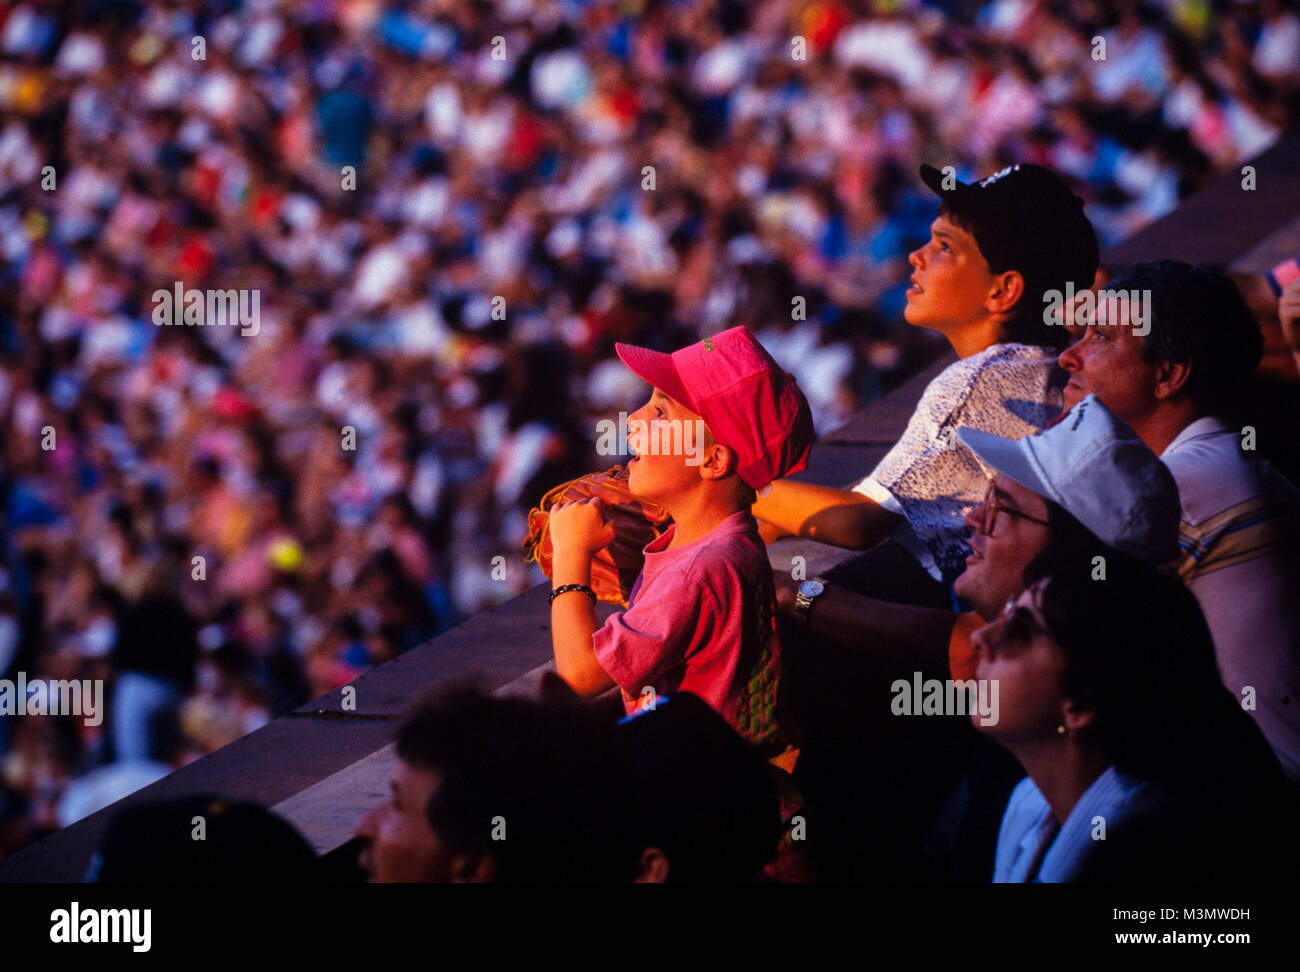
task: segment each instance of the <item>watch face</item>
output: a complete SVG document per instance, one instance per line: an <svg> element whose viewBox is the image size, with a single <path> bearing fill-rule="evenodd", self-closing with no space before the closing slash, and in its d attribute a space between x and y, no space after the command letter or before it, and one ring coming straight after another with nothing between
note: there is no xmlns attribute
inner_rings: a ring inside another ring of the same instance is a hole
<svg viewBox="0 0 1300 972"><path fill-rule="evenodd" d="M801 583L799 587L799 593L807 597L811 598L819 596L824 591L824 586L821 582L814 580L808 580Z"/></svg>

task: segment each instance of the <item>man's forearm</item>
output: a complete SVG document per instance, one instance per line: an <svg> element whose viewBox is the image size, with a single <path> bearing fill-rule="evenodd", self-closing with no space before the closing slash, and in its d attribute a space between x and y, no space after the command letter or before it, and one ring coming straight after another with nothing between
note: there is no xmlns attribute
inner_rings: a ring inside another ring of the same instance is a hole
<svg viewBox="0 0 1300 972"><path fill-rule="evenodd" d="M865 550L887 537L903 519L862 494L826 486L782 480L774 483L768 495L759 498L752 508L753 515L785 533L848 549Z"/></svg>
<svg viewBox="0 0 1300 972"><path fill-rule="evenodd" d="M829 584L824 593L813 601L808 623L813 633L846 645L877 654L882 665L892 669L915 671L947 677L950 638L957 615L945 610L899 604L863 596Z"/></svg>
<svg viewBox="0 0 1300 972"><path fill-rule="evenodd" d="M792 535L788 532L765 520L758 519L759 534L764 543L769 545L779 540Z"/></svg>
<svg viewBox="0 0 1300 972"><path fill-rule="evenodd" d="M613 681L596 659L592 639L599 627L592 599L582 592L570 592L556 597L551 606L551 621L554 653L558 673L580 694L586 696L596 695L613 685ZM553 561L553 589L568 584L591 585L590 556L584 552L557 551Z"/></svg>

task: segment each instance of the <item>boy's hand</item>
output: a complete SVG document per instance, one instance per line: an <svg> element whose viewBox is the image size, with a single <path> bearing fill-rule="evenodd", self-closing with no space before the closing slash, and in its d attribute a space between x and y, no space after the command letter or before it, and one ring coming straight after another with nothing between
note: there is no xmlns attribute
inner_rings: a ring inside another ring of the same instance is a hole
<svg viewBox="0 0 1300 972"><path fill-rule="evenodd" d="M610 544L616 538L613 524L608 520L604 503L598 496L587 499L569 502L553 509L550 514L549 527L553 552L556 557L579 553L587 557Z"/></svg>

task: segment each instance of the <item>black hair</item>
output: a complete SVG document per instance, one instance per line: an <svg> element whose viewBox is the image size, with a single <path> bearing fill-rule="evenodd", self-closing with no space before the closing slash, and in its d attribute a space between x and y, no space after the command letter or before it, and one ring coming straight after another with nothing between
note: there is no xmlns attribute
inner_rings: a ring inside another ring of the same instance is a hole
<svg viewBox="0 0 1300 972"><path fill-rule="evenodd" d="M981 245L981 252L989 266L990 273L998 274L1013 270L1021 274L1024 282L1022 295L1012 309L1010 318L1004 323L1000 337L1001 341L1048 347L1058 352L1064 350L1070 337L1064 328L1045 324L1042 315L1042 305L1035 305L1030 295L1046 293L1051 288L1060 286L1061 281L1042 277L1025 268L991 255ZM978 215L949 200L944 200L940 205L938 213L972 235L978 246L984 228Z"/></svg>
<svg viewBox="0 0 1300 972"><path fill-rule="evenodd" d="M1218 671L1211 635L1196 598L1174 573L1113 549L1105 556L1104 575L1059 572L1049 561L1037 559L1026 574L1027 587L1048 578L1036 600L1050 634L1065 655L1064 696L1095 713L1094 722L1082 731L1117 768L1142 779L1157 782L1171 791L1198 791L1213 780L1240 793L1281 785L1281 770L1259 731L1224 686Z"/></svg>
<svg viewBox="0 0 1300 972"><path fill-rule="evenodd" d="M440 781L426 808L426 818L440 840L455 851L496 860L496 882L591 880L604 877L603 842L593 837L586 816L595 805L590 767L602 750L603 736L591 712L576 704L542 703L522 698L497 698L462 684L423 699L400 724L396 736L397 755L408 764L437 772ZM505 840L493 831L503 824Z"/></svg>
<svg viewBox="0 0 1300 972"><path fill-rule="evenodd" d="M1122 269L1105 287L1110 290L1148 293L1149 333L1142 338L1142 354L1144 362L1164 361L1186 363L1191 367L1185 391L1201 413L1229 419L1239 417L1262 354L1263 340L1259 324L1235 283L1222 273L1170 259L1136 264Z"/></svg>
<svg viewBox="0 0 1300 972"><path fill-rule="evenodd" d="M398 727L397 755L408 764L436 771L440 779L425 813L438 839L457 852L494 858L497 882L630 882L636 877L643 851L654 846L667 856L670 882L749 880L773 856L782 828L775 781L768 763L699 697L680 692L623 725L608 728L598 713L578 700L495 698L464 685L425 698ZM494 820L504 821L506 840L493 840Z"/></svg>
<svg viewBox="0 0 1300 972"><path fill-rule="evenodd" d="M139 802L124 801L110 817L86 880L106 883L165 884L181 883L214 884L242 889L267 882L293 883L318 880L323 872L311 845L289 822L256 803L207 794ZM205 832L203 840L192 839L195 816L203 817Z"/></svg>
<svg viewBox="0 0 1300 972"><path fill-rule="evenodd" d="M618 728L604 788L612 816L617 816L614 856L621 864L623 881L634 879L643 850L657 847L667 857L669 883L731 883L751 881L776 852L783 828L774 772L757 750L744 741L710 705L692 694L680 691Z"/></svg>
<svg viewBox="0 0 1300 972"><path fill-rule="evenodd" d="M1086 579L1092 575L1094 558L1098 556L1106 558L1117 551L1107 545L1062 506L1044 498L1048 513L1048 538L1046 544L1027 564L1022 577L1023 586L1027 587L1043 576L1051 576Z"/></svg>

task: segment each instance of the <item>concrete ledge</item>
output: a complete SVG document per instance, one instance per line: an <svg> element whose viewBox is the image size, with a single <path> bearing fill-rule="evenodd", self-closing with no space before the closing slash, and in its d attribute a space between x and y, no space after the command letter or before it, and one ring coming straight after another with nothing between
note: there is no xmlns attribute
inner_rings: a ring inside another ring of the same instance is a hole
<svg viewBox="0 0 1300 972"><path fill-rule="evenodd" d="M120 806L193 794L216 793L232 799L248 799L274 807L380 752L390 743L397 719L422 691L450 680L473 677L489 690L517 690L520 677L539 671L550 659L548 594L542 584L520 596L478 615L458 627L354 680L356 711L342 712L342 691L332 692L146 787L123 800L45 838L0 862L0 882L80 881L112 813ZM319 826L302 801L290 805L293 820L316 847L324 850L338 828L327 797L335 790L313 790L322 798L310 803L319 813ZM604 615L614 609L602 605Z"/></svg>

